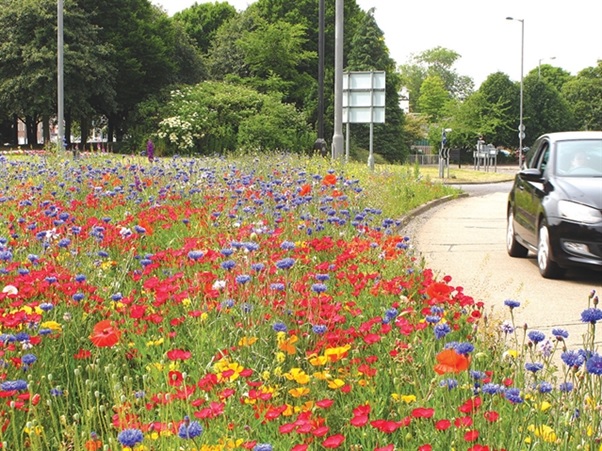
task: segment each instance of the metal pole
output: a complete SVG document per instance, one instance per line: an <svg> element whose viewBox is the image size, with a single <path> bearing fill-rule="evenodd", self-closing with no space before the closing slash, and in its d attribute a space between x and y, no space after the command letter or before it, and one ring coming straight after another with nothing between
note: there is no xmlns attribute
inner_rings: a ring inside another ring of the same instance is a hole
<svg viewBox="0 0 602 451"><path fill-rule="evenodd" d="M524 19L520 19L521 25L521 69L520 92L520 108L519 131L519 168L523 167L522 166L523 150L523 140L525 136L524 132L525 128L523 122L523 105L524 83L524 23Z"/></svg>
<svg viewBox="0 0 602 451"><path fill-rule="evenodd" d="M57 114L58 129L57 144L59 149L63 148L64 140L64 84L63 77L64 65L63 61L64 57L63 22L63 0L58 0L57 7L57 20L58 24L57 41Z"/></svg>
<svg viewBox="0 0 602 451"><path fill-rule="evenodd" d="M343 14L344 16L343 0L336 0L335 35L335 58L334 103L334 131L332 147L333 158L338 159L342 158L344 152L342 126L342 113L343 67Z"/></svg>
<svg viewBox="0 0 602 451"><path fill-rule="evenodd" d="M326 150L326 143L324 139L324 64L325 40L324 36L325 20L325 0L319 0L319 38L318 50L319 56L318 79L318 134L317 139L314 145L314 150L318 151L323 157Z"/></svg>

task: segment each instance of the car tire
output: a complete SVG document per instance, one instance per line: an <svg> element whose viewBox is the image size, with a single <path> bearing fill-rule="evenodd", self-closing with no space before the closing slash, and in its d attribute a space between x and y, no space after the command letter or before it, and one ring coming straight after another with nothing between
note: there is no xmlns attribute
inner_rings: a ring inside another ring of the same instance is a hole
<svg viewBox="0 0 602 451"><path fill-rule="evenodd" d="M506 246L508 254L512 257L523 258L528 255L528 249L519 243L516 239L516 235L514 229L514 221L512 209L510 208L508 211L507 219L506 242Z"/></svg>
<svg viewBox="0 0 602 451"><path fill-rule="evenodd" d="M544 278L553 279L559 278L563 272L561 268L551 258L551 250L548 227L547 228L547 223L544 218L539 225L537 256L537 262L540 273Z"/></svg>

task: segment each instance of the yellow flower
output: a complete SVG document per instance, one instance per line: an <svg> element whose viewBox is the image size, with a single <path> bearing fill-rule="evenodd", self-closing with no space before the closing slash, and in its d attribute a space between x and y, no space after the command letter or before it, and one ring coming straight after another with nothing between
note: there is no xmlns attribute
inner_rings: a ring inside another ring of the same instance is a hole
<svg viewBox="0 0 602 451"><path fill-rule="evenodd" d="M344 346L337 347L331 348L327 348L324 353L324 354L331 362L335 362L340 360L346 356L351 347L349 344Z"/></svg>
<svg viewBox="0 0 602 451"><path fill-rule="evenodd" d="M400 398L404 403L409 404L417 401L415 400L417 399L415 395L402 395Z"/></svg>
<svg viewBox="0 0 602 451"><path fill-rule="evenodd" d="M261 373L261 378L264 380L269 380L271 376L271 373L268 371L266 370Z"/></svg>
<svg viewBox="0 0 602 451"><path fill-rule="evenodd" d="M250 346L254 344L258 339L259 338L253 337L243 337L238 341L239 346Z"/></svg>
<svg viewBox="0 0 602 451"><path fill-rule="evenodd" d="M43 329L49 329L56 332L60 332L62 330L62 326L58 322L52 321L45 321L40 324L40 328Z"/></svg>
<svg viewBox="0 0 602 451"><path fill-rule="evenodd" d="M313 377L319 380L327 380L331 377L330 376L329 372L325 371L326 372L317 372L312 374Z"/></svg>
<svg viewBox="0 0 602 451"><path fill-rule="evenodd" d="M184 298L182 301L182 305L187 306L188 306L192 303L191 302L190 298Z"/></svg>
<svg viewBox="0 0 602 451"><path fill-rule="evenodd" d="M310 381L310 376L305 373L304 371L299 368L292 368L289 373L285 373L284 376L289 380L295 380L298 384L303 385L308 384Z"/></svg>
<svg viewBox="0 0 602 451"><path fill-rule="evenodd" d="M276 360L278 363L282 363L285 361L286 357L286 355L282 352L278 352L274 355L276 356Z"/></svg>
<svg viewBox="0 0 602 451"><path fill-rule="evenodd" d="M547 411L548 410L552 407L551 403L547 402L548 401L543 401L540 406L540 410L543 412Z"/></svg>
<svg viewBox="0 0 602 451"><path fill-rule="evenodd" d="M295 398L298 398L303 396L307 396L310 392L309 388L303 387L298 387L289 390L288 393Z"/></svg>
<svg viewBox="0 0 602 451"><path fill-rule="evenodd" d="M515 359L519 356L519 354L517 350L516 350L511 349L503 353L503 358L506 359L508 358Z"/></svg>
<svg viewBox="0 0 602 451"><path fill-rule="evenodd" d="M345 384L346 383L342 380L338 378L336 378L328 382L328 387L335 390L340 388L344 386Z"/></svg>
<svg viewBox="0 0 602 451"><path fill-rule="evenodd" d="M311 358L310 357L309 361L311 365L316 366L321 366L325 365L328 361L327 357L325 356L315 356Z"/></svg>
<svg viewBox="0 0 602 451"><path fill-rule="evenodd" d="M557 438L556 434L552 428L546 425L542 425L538 427L532 424L527 427L527 429L534 434L537 438L542 438L545 442L552 443L556 442Z"/></svg>

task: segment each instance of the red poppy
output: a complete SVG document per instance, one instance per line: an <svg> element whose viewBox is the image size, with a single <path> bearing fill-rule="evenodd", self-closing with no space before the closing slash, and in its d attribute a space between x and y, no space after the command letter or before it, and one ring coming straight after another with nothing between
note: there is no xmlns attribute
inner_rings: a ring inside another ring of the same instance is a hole
<svg viewBox="0 0 602 451"><path fill-rule="evenodd" d="M435 428L440 431L444 431L451 427L451 421L447 419L443 419L438 421L435 423Z"/></svg>
<svg viewBox="0 0 602 451"><path fill-rule="evenodd" d="M466 432L464 436L465 441L471 442L477 440L479 436L479 432L476 430L470 430Z"/></svg>
<svg viewBox="0 0 602 451"><path fill-rule="evenodd" d="M93 329L92 333L89 338L95 346L100 347L111 347L118 343L121 333L117 328L112 325L112 321L108 320L102 320L95 325Z"/></svg>
<svg viewBox="0 0 602 451"><path fill-rule="evenodd" d="M369 418L368 415L354 415L354 416L350 421L351 426L360 427L365 426L368 422Z"/></svg>
<svg viewBox="0 0 602 451"><path fill-rule="evenodd" d="M463 417L455 418L454 425L459 428L464 427L468 427L472 426L473 422L472 417L468 416Z"/></svg>
<svg viewBox="0 0 602 451"><path fill-rule="evenodd" d="M183 374L179 371L169 371L168 375L169 381L168 380L169 385L176 387L178 387L182 385L183 381Z"/></svg>
<svg viewBox="0 0 602 451"><path fill-rule="evenodd" d="M445 283L438 282L434 282L428 286L426 290L426 294L433 300L448 300L451 293L454 289Z"/></svg>
<svg viewBox="0 0 602 451"><path fill-rule="evenodd" d="M307 451L308 447L308 445L304 444L298 444L300 445L295 445L292 449L291 447L291 451Z"/></svg>
<svg viewBox="0 0 602 451"><path fill-rule="evenodd" d="M328 437L322 442L322 446L325 448L337 448L341 445L342 445L345 440L344 436L340 434L336 434Z"/></svg>
<svg viewBox="0 0 602 451"><path fill-rule="evenodd" d="M465 402L459 407L460 412L465 413L471 413L476 411L480 407L482 403L482 399L479 397L474 397L476 398L469 399Z"/></svg>
<svg viewBox="0 0 602 451"><path fill-rule="evenodd" d="M307 184L305 184L301 186L299 193L300 196L306 196L311 194L311 185Z"/></svg>
<svg viewBox="0 0 602 451"><path fill-rule="evenodd" d="M382 447L378 447L373 450L375 451L394 451L394 446L393 444L389 444L389 445Z"/></svg>
<svg viewBox="0 0 602 451"><path fill-rule="evenodd" d="M499 413L495 411L486 411L484 414L485 419L490 422L496 422L499 418Z"/></svg>
<svg viewBox="0 0 602 451"><path fill-rule="evenodd" d="M432 446L429 444L424 444L426 445L421 445L418 449L418 451L430 451L432 450Z"/></svg>
<svg viewBox="0 0 602 451"><path fill-rule="evenodd" d="M177 360L181 360L183 361L188 359L191 357L191 353L188 351L186 351L178 349L174 349L167 352L167 355L168 359L173 361Z"/></svg>
<svg viewBox="0 0 602 451"><path fill-rule="evenodd" d="M438 364L433 368L439 375L451 372L458 373L467 370L470 364L470 357L458 353L453 349L445 349L436 356Z"/></svg>
<svg viewBox="0 0 602 451"><path fill-rule="evenodd" d="M434 409L430 408L414 408L412 412L412 417L417 418L432 418L434 414Z"/></svg>
<svg viewBox="0 0 602 451"><path fill-rule="evenodd" d="M335 185L337 181L337 179L336 175L332 174L328 174L323 178L322 183L322 185L326 185L324 186L331 185Z"/></svg>
<svg viewBox="0 0 602 451"><path fill-rule="evenodd" d="M334 402L334 400L330 399L324 399L316 401L316 406L322 408L329 408Z"/></svg>

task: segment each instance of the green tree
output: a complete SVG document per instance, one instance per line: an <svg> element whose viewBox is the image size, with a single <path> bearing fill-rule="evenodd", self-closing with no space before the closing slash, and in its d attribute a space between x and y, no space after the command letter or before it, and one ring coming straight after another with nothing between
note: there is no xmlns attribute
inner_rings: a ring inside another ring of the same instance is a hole
<svg viewBox="0 0 602 451"><path fill-rule="evenodd" d="M21 116L28 125L28 144L35 144L37 140L35 131L38 122L43 119L47 123L49 117L55 114L57 102L57 75L56 2L52 0L3 0L0 4L0 26L3 32L0 38L0 103L5 111ZM115 95L112 85L115 79L115 67L105 62L112 54L111 47L101 41L98 28L88 26L94 15L77 7L76 1L66 0L64 10L64 77L66 118L72 115L82 117L89 114L100 101L109 108L114 105ZM45 123L45 139L49 138L48 127Z"/></svg>
<svg viewBox="0 0 602 451"><path fill-rule="evenodd" d="M481 106L474 112L482 118L481 125L476 131L479 135L483 135L488 143L492 143L497 146L512 147L518 148L519 143L518 132L520 101L520 89L518 85L510 80L508 76L500 71L488 76L486 80L482 83L478 91L483 96Z"/></svg>
<svg viewBox="0 0 602 451"><path fill-rule="evenodd" d="M523 113L526 137L523 141L525 145L530 146L538 136L545 133L572 129L574 126L573 115L565 99L562 98L557 90L549 84L538 80L537 74L529 74L524 80L524 111Z"/></svg>
<svg viewBox="0 0 602 451"><path fill-rule="evenodd" d="M547 64L543 64L537 68L530 71L528 75L537 75L538 79L539 80L547 82L557 90L561 92L564 84L574 77L567 71L561 68L557 67Z"/></svg>
<svg viewBox="0 0 602 451"><path fill-rule="evenodd" d="M563 97L567 100L570 108L574 114L576 128L580 130L602 130L602 96L602 60L598 60L597 66L584 69L575 77L564 84L562 92Z"/></svg>
<svg viewBox="0 0 602 451"><path fill-rule="evenodd" d="M407 88L410 94L410 109L414 112L420 112L420 104L421 88L423 83L428 77L437 76L443 81L443 86L449 93L452 98L462 100L472 93L474 88L474 83L470 77L459 75L452 67L460 57L458 53L452 50L441 47L434 47L436 48L426 50L416 55L412 55L407 63L403 64L399 67L403 85Z"/></svg>
<svg viewBox="0 0 602 451"><path fill-rule="evenodd" d="M279 96L262 94L248 87L223 82L207 81L172 92L170 99L165 103L157 117L162 118L157 125L156 134L161 141L160 145L168 151L207 154L219 153L244 148L249 150L284 149L295 151L302 151L311 148L314 139L307 124L306 117L292 106L281 102Z"/></svg>
<svg viewBox="0 0 602 451"><path fill-rule="evenodd" d="M420 112L428 116L432 122L437 122L442 116L447 103L451 100L450 95L446 88L443 80L437 75L430 75L423 82L420 89L420 95L418 103L418 108Z"/></svg>
<svg viewBox="0 0 602 451"><path fill-rule="evenodd" d="M216 2L212 3L209 2L200 4L196 3L184 10L174 14L173 20L176 24L180 25L193 41L202 54L207 54L220 26L237 15L235 8L226 2Z"/></svg>

